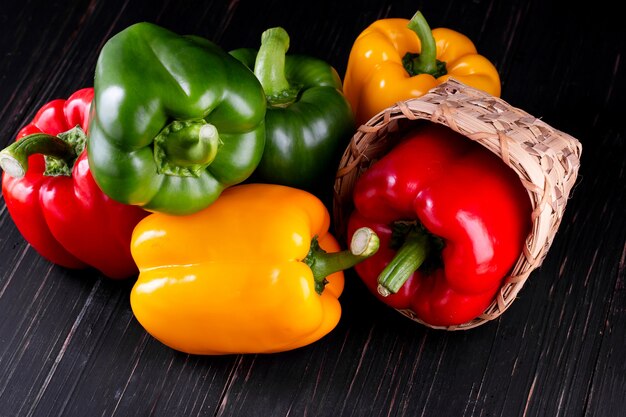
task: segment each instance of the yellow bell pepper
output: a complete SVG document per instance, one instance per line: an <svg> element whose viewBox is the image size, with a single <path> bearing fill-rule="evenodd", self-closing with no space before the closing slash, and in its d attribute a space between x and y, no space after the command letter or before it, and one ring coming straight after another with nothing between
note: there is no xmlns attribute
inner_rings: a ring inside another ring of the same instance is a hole
<svg viewBox="0 0 626 417"><path fill-rule="evenodd" d="M499 96L501 91L500 79L497 69L487 58L478 54L475 46L468 37L456 31L444 28L431 29L419 10L411 20L396 18L381 19L374 22L359 35L353 45L348 62L343 86L345 95L352 107L357 123L363 124L384 109L398 102L423 95L434 87L452 77L463 83L485 91L493 96Z"/></svg>
<svg viewBox="0 0 626 417"><path fill-rule="evenodd" d="M329 232L330 216L322 202L310 193L286 186L263 184L247 184L229 188L209 207L192 215L179 216L157 213L150 214L135 227L131 243L131 252L140 272L138 279L131 292L131 306L135 316L148 333L169 347L186 353L211 355L243 353L266 353L290 350L312 343L330 332L339 321L342 309L338 300L344 285L343 271L371 255L378 249L378 238L374 232L365 228L354 234L351 250L339 252L339 244Z"/></svg>

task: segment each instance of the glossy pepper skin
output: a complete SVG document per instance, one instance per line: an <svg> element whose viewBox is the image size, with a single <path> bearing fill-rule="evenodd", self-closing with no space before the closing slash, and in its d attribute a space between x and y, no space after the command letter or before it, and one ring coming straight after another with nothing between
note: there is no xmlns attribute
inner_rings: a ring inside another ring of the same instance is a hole
<svg viewBox="0 0 626 417"><path fill-rule="evenodd" d="M339 244L328 231L330 221L328 212L320 200L305 191L280 185L246 184L228 188L212 206L189 216L173 216L160 213L152 214L139 223L133 235L132 252L140 270L139 277L131 293L131 306L137 319L148 332L167 346L187 353L209 355L244 353L268 353L289 350L312 343L332 330L340 319L341 308L338 298L343 291L344 277L340 270L349 267L378 249L376 236L364 232L358 254L338 252ZM329 254L320 253L316 243Z"/></svg>
<svg viewBox="0 0 626 417"><path fill-rule="evenodd" d="M67 99L57 99L46 104L37 112L32 121L18 133L16 142L0 152L0 163L4 170L2 180L2 191L7 208L19 231L35 250L51 262L69 268L96 268L109 278L127 278L138 272L130 253L130 240L133 228L147 213L139 208L121 204L104 195L93 180L84 148L85 140L84 132L88 129L89 111L93 96L93 88L86 88L77 91ZM45 153L58 158L44 157ZM66 140L73 141L71 146Z"/></svg>
<svg viewBox="0 0 626 417"><path fill-rule="evenodd" d="M325 61L305 55L286 55L289 45L289 36L283 28L277 27L266 30L262 35L262 44L258 51L251 49L240 49L229 52L253 71L262 84L267 97L268 107L266 117L266 148L254 178L257 182L267 182L291 186L312 191L319 191L317 184L323 183L325 179L332 181L333 168L337 165L340 156L354 130L354 121L350 105L343 94L341 80L334 68Z"/></svg>
<svg viewBox="0 0 626 417"><path fill-rule="evenodd" d="M262 87L254 75L238 61L206 39L193 36L182 36L150 23L136 23L110 38L100 52L95 73L95 102L88 148L90 162L96 181L105 193L118 201L172 214L187 214L200 210L213 202L226 187L245 181L256 168L262 156L265 140L264 120L266 105Z"/></svg>
<svg viewBox="0 0 626 417"><path fill-rule="evenodd" d="M431 30L419 11L411 20L396 18L388 18L375 21L358 36L353 45L349 56L344 83L344 92L353 109L358 124L364 123L381 111L397 102L421 96L434 87L452 77L463 83L485 91L495 96L499 96L501 91L500 77L496 68L487 58L478 54L475 45L467 36L448 28L438 28Z"/></svg>
<svg viewBox="0 0 626 417"><path fill-rule="evenodd" d="M417 318L433 326L453 326L465 323L481 315L494 298L503 280L521 254L526 237L530 231L531 215L530 199L516 174L495 155L480 145L441 125L429 124L407 134L403 140L364 173L356 183L353 197L355 209L349 220L348 231L365 226L372 228L380 236L380 250L371 258L356 266L356 271L371 291L387 304L399 310L410 310Z"/></svg>

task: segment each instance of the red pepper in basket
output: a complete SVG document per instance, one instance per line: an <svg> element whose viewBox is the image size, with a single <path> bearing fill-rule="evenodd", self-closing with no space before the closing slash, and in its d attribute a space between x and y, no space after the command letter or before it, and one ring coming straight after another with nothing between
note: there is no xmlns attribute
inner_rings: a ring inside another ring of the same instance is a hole
<svg viewBox="0 0 626 417"><path fill-rule="evenodd" d="M506 276L520 255L531 225L531 209L530 200L517 175L502 160L480 145L442 125L427 124L412 132L363 174L356 183L353 196L355 209L349 220L348 235L361 226L371 227L380 237L380 248L377 254L356 266L356 271L371 291L387 304L399 310L410 310L412 315L432 326L452 326L465 323L481 315L492 301Z"/></svg>
<svg viewBox="0 0 626 417"><path fill-rule="evenodd" d="M4 171L2 179L2 191L7 208L20 233L43 257L56 264L70 268L94 267L110 278L125 278L137 273L137 268L130 254L130 240L134 226L148 213L137 207L124 205L112 200L103 194L94 181L89 168L85 147L90 108L94 93L92 88L85 88L77 91L66 100L58 99L45 104L36 114L33 120L18 133L17 141L0 152L0 165Z"/></svg>

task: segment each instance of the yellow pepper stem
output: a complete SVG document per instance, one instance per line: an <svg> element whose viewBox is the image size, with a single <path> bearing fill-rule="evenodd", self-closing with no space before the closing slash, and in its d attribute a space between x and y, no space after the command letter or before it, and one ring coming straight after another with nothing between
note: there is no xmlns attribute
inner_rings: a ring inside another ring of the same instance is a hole
<svg viewBox="0 0 626 417"><path fill-rule="evenodd" d="M417 11L408 24L408 28L417 34L421 45L421 50L419 54L407 52L402 60L404 67L411 76L422 74L429 74L437 78L447 73L445 63L436 59L436 43L430 27L421 12Z"/></svg>
<svg viewBox="0 0 626 417"><path fill-rule="evenodd" d="M315 287L318 294L322 293L327 282L326 277L331 274L337 272L350 268L373 255L377 252L380 243L377 235L372 229L364 227L355 231L352 238L349 250L339 252L329 253L320 248L316 237L313 238L310 250L303 262L311 268L315 282Z"/></svg>

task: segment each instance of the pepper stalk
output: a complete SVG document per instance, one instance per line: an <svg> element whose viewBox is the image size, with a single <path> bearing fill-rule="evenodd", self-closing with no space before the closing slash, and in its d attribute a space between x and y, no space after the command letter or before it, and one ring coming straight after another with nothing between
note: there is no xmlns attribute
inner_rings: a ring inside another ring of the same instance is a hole
<svg viewBox="0 0 626 417"><path fill-rule="evenodd" d="M84 149L86 142L86 136L81 127L77 126L70 130L60 133L56 136L44 133L35 133L22 138L0 151L0 167L9 175L17 179L23 178L28 170L28 158L35 154L42 154L45 158L45 167L44 176L70 176L75 162Z"/></svg>
<svg viewBox="0 0 626 417"><path fill-rule="evenodd" d="M319 245L316 237L313 238L309 252L303 261L311 268L315 282L315 289L318 294L322 293L327 282L326 277L331 274L337 272L350 268L373 255L378 251L380 241L378 237L372 229L365 227L356 230L352 237L349 250L338 252L329 253L323 250Z"/></svg>
<svg viewBox="0 0 626 417"><path fill-rule="evenodd" d="M408 28L415 32L420 40L421 50L419 54L415 53L407 52L401 60L405 69L411 76L422 74L429 74L436 78L447 74L446 64L436 58L436 43L431 29L423 15L420 11L417 11L408 24Z"/></svg>
<svg viewBox="0 0 626 417"><path fill-rule="evenodd" d="M217 155L219 147L222 145L217 128L213 125L202 120L193 120L183 121L175 120L168 125L154 138L154 156L158 172L166 175L185 176L199 176L201 172L213 162Z"/></svg>
<svg viewBox="0 0 626 417"><path fill-rule="evenodd" d="M281 27L277 27L268 29L262 33L261 44L255 62L254 69L254 73L261 84L266 95L267 99L269 105L275 107L286 107L298 99L297 98L301 87L290 84L285 75L285 57L290 44L290 39L288 33Z"/></svg>
<svg viewBox="0 0 626 417"><path fill-rule="evenodd" d="M399 246L393 258L380 273L378 277L378 281L377 292L384 297L397 293L414 272L418 270L432 254L436 253L442 249L443 243L441 239L430 234L422 225L418 223L398 221L394 223L392 241L397 241L392 246Z"/></svg>

